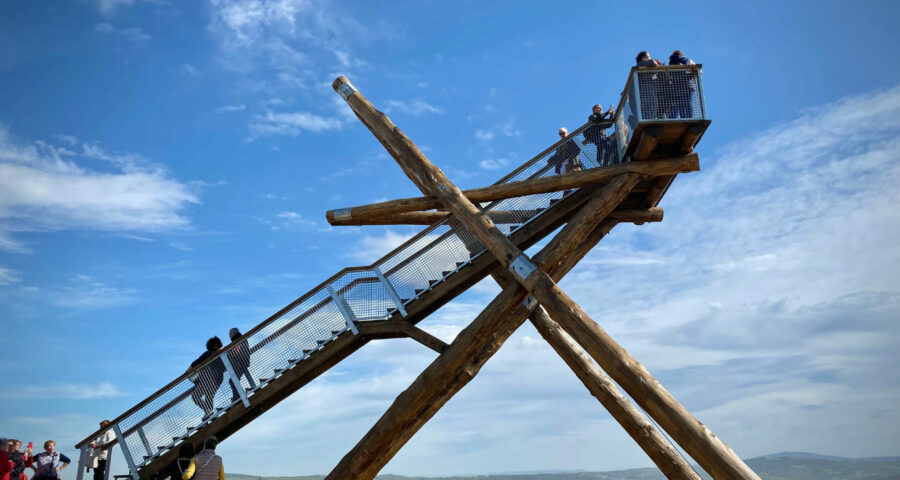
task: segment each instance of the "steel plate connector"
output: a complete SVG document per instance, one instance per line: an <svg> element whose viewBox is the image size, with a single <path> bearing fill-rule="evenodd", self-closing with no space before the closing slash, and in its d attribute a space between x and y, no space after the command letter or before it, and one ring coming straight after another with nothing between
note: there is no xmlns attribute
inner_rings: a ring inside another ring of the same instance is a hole
<svg viewBox="0 0 900 480"><path fill-rule="evenodd" d="M351 218L351 208L340 208L342 209L337 209L333 211L333 215L335 220L341 221L350 220Z"/></svg>
<svg viewBox="0 0 900 480"><path fill-rule="evenodd" d="M351 95L358 90L348 81L340 85L338 92L344 100L348 99L350 95Z"/></svg>
<svg viewBox="0 0 900 480"><path fill-rule="evenodd" d="M510 265L509 270L521 280L525 280L530 274L534 272L537 268L526 255L522 254L513 261Z"/></svg>

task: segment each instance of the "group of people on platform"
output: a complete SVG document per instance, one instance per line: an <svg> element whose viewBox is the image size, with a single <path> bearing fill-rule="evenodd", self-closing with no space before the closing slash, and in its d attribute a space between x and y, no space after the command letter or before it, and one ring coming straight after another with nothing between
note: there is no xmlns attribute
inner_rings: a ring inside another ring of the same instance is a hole
<svg viewBox="0 0 900 480"><path fill-rule="evenodd" d="M196 360L192 362L187 370L190 374L188 378L194 385L191 394L192 401L204 411L204 419L211 417L215 412L215 396L224 379L227 368L221 357L204 366L203 365L208 359L217 355L223 347L223 342L217 335L206 341L206 349ZM234 372L236 383L240 384L241 378L247 378L252 390L256 385L250 371L250 346L245 338L226 353L225 357ZM231 404L241 399L241 394L232 382L229 382L232 390ZM228 335L233 343L242 335L238 328L231 328Z"/></svg>
<svg viewBox="0 0 900 480"><path fill-rule="evenodd" d="M693 77L694 73L689 71L639 73L638 78L641 118L647 120L673 118L692 118L692 96L696 88ZM594 145L596 153L595 166L608 166L616 156L616 139L614 135L607 136L606 125L615 115L615 109L610 105L606 112L599 103L592 107L592 113L588 119L590 126L583 131L582 145ZM558 132L561 139L566 139L548 159L548 165L553 167L556 174L579 171L583 168L580 158L581 149L569 135L568 129L562 126ZM658 67L664 65L660 60L651 58L649 51L640 51L636 58L636 67ZM676 50L669 56L669 65L695 65L694 61L686 57L681 50ZM636 97L632 94L628 98L632 113L638 110ZM629 124L634 125L633 113L628 120Z"/></svg>
<svg viewBox="0 0 900 480"><path fill-rule="evenodd" d="M33 472L32 480L59 480L59 472L65 468L72 462L68 457L57 451L55 442L51 440L44 442L44 452L33 454L33 443L29 442L24 451L20 451L23 443L19 440L0 437L0 443L3 447L0 451L0 480L29 480L27 473L29 469Z"/></svg>

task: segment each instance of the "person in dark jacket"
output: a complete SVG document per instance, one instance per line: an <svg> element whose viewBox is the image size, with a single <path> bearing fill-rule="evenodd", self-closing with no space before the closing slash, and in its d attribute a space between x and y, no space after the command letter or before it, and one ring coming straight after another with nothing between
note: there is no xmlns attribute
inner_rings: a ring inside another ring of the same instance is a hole
<svg viewBox="0 0 900 480"><path fill-rule="evenodd" d="M583 131L585 139L582 142L583 145L592 144L596 146L596 166L604 166L608 165L612 151L612 146L606 134L606 129L600 124L613 117L616 111L610 106L608 110L604 112L601 105L597 103L592 110L593 114L589 116L588 122L593 124Z"/></svg>
<svg viewBox="0 0 900 480"><path fill-rule="evenodd" d="M671 97L671 107L668 111L668 118L693 118L692 103L693 92L696 90L694 76L696 72L690 71L675 71L670 73L670 83L672 92ZM686 57L681 50L676 50L669 56L669 65L695 65L694 61Z"/></svg>
<svg viewBox="0 0 900 480"><path fill-rule="evenodd" d="M645 121L660 118L664 118L664 102L660 101L660 95L664 94L659 87L661 76L660 72L654 71L639 71L637 81L640 99L640 109L641 119ZM641 67L655 67L663 65L658 59L651 59L651 54L647 51L640 51L636 57L636 66ZM633 92L629 93L629 103L633 116L637 108L636 100ZM635 126L635 118L629 117L628 121L631 126Z"/></svg>
<svg viewBox="0 0 900 480"><path fill-rule="evenodd" d="M249 382L251 389L255 388L256 386L249 369L250 363L250 348L247 339L244 339L228 351L227 357L235 371L238 383L244 376ZM229 336L232 342L236 341L242 334L238 328L231 328L229 332ZM231 387L232 391L232 402L237 401L240 397L238 391L232 383Z"/></svg>
<svg viewBox="0 0 900 480"><path fill-rule="evenodd" d="M204 411L204 418L211 416L214 412L214 397L223 380L225 369L223 362L219 359L216 360L198 370L190 378L195 384L191 393L191 397L195 404ZM193 361L188 369L188 373L193 370L209 358L216 355L223 345L221 340L217 336L209 339L206 343L206 351Z"/></svg>
<svg viewBox="0 0 900 480"><path fill-rule="evenodd" d="M21 441L14 439L9 439L6 447L9 461L12 462L12 469L9 475L9 480L19 480L25 469L25 459L23 453L18 451L21 446Z"/></svg>
<svg viewBox="0 0 900 480"><path fill-rule="evenodd" d="M556 174L564 173L568 173L581 170L582 166L579 158L580 150L573 140L569 139L558 147L556 151L548 160L548 164L553 166ZM564 127L559 129L558 133L561 139L565 139L568 135L568 130Z"/></svg>

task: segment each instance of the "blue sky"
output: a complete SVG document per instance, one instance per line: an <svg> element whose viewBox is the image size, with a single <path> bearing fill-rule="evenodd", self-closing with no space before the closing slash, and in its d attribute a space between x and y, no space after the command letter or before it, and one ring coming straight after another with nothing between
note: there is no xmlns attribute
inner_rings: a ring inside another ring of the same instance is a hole
<svg viewBox="0 0 900 480"><path fill-rule="evenodd" d="M44 2L14 0L0 3L0 346L0 434L38 442L54 437L68 454L74 442L183 372L210 334L225 336L232 325L248 329L344 266L367 264L416 231L407 227L330 228L324 210L418 193L330 87L331 80L344 73L462 187L491 183L556 140L556 128L582 125L594 103L615 104L638 49L663 59L676 47L704 66L704 88L712 125L699 146L702 172L680 177L663 202L667 219L659 225L620 226L563 283L563 288L743 458L791 449L846 456L898 455L900 378L896 373L900 304L900 217L894 207L900 198L900 62L894 61L900 5L895 2L747 2L643 2L609 6L595 2L394 2L93 0ZM420 432L383 471L404 474L447 474L529 470L630 468L651 464L527 324L461 393ZM326 473L350 449L393 399L433 358L433 353L407 340L373 343L236 435L221 446L228 471L265 475ZM498 291L486 281L420 325L449 342ZM290 463L256 461L286 446L295 452Z"/></svg>

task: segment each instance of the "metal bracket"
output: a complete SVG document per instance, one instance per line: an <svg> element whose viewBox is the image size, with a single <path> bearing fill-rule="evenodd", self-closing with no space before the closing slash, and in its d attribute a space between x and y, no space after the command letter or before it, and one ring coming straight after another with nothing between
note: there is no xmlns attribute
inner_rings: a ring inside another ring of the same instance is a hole
<svg viewBox="0 0 900 480"><path fill-rule="evenodd" d="M516 275L519 279L523 281L534 272L537 268L526 255L523 254L518 257L510 264L509 269L512 273Z"/></svg>
<svg viewBox="0 0 900 480"><path fill-rule="evenodd" d="M245 391L230 361L227 357L227 351L226 354L220 356L234 388L238 393L241 400L245 408L250 408L250 403Z"/></svg>
<svg viewBox="0 0 900 480"><path fill-rule="evenodd" d="M385 288L387 292L398 309L402 315L402 316L406 317L407 313L399 296L397 292L391 283L386 278L378 267L374 267L373 272Z"/></svg>
<svg viewBox="0 0 900 480"><path fill-rule="evenodd" d="M528 310L530 311L536 307L538 303L537 299L533 296L532 295L528 295L523 302L523 306Z"/></svg>
<svg viewBox="0 0 900 480"><path fill-rule="evenodd" d="M343 315L348 326L354 335L358 335L359 333L356 323L356 318L349 306L344 299L335 292L331 285L326 285L326 289L329 293L333 301L341 313Z"/></svg>
<svg viewBox="0 0 900 480"><path fill-rule="evenodd" d="M343 221L352 219L351 212L351 208L341 208L333 211L333 215L336 220Z"/></svg>
<svg viewBox="0 0 900 480"><path fill-rule="evenodd" d="M355 92L358 90L348 81L339 86L338 92L345 101Z"/></svg>
<svg viewBox="0 0 900 480"><path fill-rule="evenodd" d="M118 423L115 423L112 428L116 436L119 445L120 445L131 475L133 479L139 479L139 475L138 470L135 464L126 440L122 432Z"/></svg>
<svg viewBox="0 0 900 480"><path fill-rule="evenodd" d="M632 88L632 93L635 99L636 112L631 112L635 119L635 125L631 128L636 128L637 124L644 120L641 113L640 90L638 84L638 71L635 71L633 75Z"/></svg>

